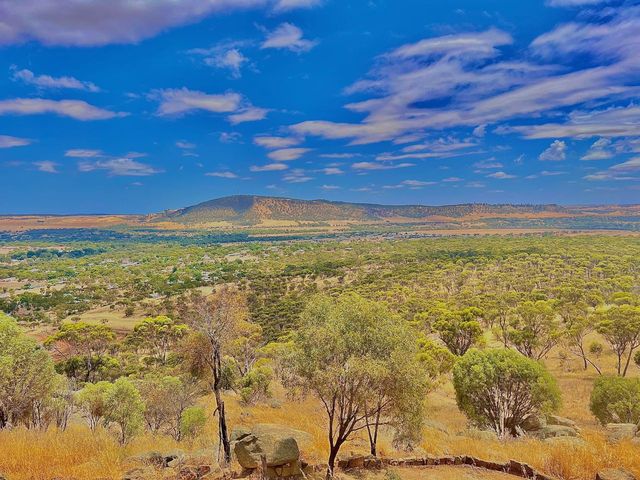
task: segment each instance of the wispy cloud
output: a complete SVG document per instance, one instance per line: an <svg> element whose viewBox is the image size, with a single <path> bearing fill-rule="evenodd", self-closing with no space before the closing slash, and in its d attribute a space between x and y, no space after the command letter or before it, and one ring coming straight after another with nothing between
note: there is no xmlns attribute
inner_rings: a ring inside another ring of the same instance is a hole
<svg viewBox="0 0 640 480"><path fill-rule="evenodd" d="M287 137L269 136L262 135L258 136L255 136L253 140L255 144L268 149L286 148L294 146L301 143L301 139L293 137Z"/></svg>
<svg viewBox="0 0 640 480"><path fill-rule="evenodd" d="M37 75L27 69L18 70L14 65L12 68L12 79L15 81L19 81L42 88L57 89L70 89L81 90L91 92L98 92L101 90L94 83L86 81L82 81L70 76L54 77L47 75Z"/></svg>
<svg viewBox="0 0 640 480"><path fill-rule="evenodd" d="M205 111L215 113L224 113L229 114L227 118L233 124L261 120L267 116L269 110L251 105L241 94L233 92L227 92L220 94L212 94L182 88L180 89L166 89L153 91L148 97L159 100L160 104L157 111L158 116L180 116L197 111Z"/></svg>
<svg viewBox="0 0 640 480"><path fill-rule="evenodd" d="M34 166L36 166L37 170L42 172L49 173L59 173L59 172L58 168L59 164L52 161L36 161L38 162L34 162Z"/></svg>
<svg viewBox="0 0 640 480"><path fill-rule="evenodd" d="M255 166L255 165L250 167L250 171L255 172L279 171L280 171L289 169L289 166L283 163L270 163L272 164L268 164L261 166Z"/></svg>
<svg viewBox="0 0 640 480"><path fill-rule="evenodd" d="M351 167L356 170L369 170L373 171L378 170L389 170L403 168L412 167L416 164L408 163L401 163L393 164L373 162L355 162Z"/></svg>
<svg viewBox="0 0 640 480"><path fill-rule="evenodd" d="M500 179L500 180L507 179L511 179L516 178L516 176L511 174L509 174L503 171L500 171L485 175L489 178Z"/></svg>
<svg viewBox="0 0 640 480"><path fill-rule="evenodd" d="M310 176L302 169L293 169L285 174L282 178L284 182L291 183L306 183L314 178Z"/></svg>
<svg viewBox="0 0 640 480"><path fill-rule="evenodd" d="M204 174L207 176L216 177L220 178L229 179L235 179L239 178L238 175L232 172L228 171L221 171L217 172L209 172Z"/></svg>
<svg viewBox="0 0 640 480"><path fill-rule="evenodd" d="M26 138L22 138L6 135L0 135L0 148L8 148L24 146L30 145L32 142L32 140Z"/></svg>
<svg viewBox="0 0 640 480"><path fill-rule="evenodd" d="M283 23L274 30L270 32L267 32L266 37L261 46L262 49L285 49L300 53L311 50L317 43L316 41L304 39L302 30L293 24L289 23Z"/></svg>
<svg viewBox="0 0 640 480"><path fill-rule="evenodd" d="M122 158L116 158L94 161L82 161L78 163L78 170L81 172L90 172L102 170L107 172L110 176L148 176L160 173L163 171L152 166L135 160L131 158L124 157Z"/></svg>
<svg viewBox="0 0 640 480"><path fill-rule="evenodd" d="M267 156L271 159L278 162L289 161L298 159L311 150L308 148L286 148L284 149L280 149L269 152Z"/></svg>
<svg viewBox="0 0 640 480"><path fill-rule="evenodd" d="M159 97L160 103L157 114L162 116L173 115L182 115L197 110L203 110L218 113L229 113L237 111L241 106L243 99L242 95L232 92L220 94L208 94L203 92L190 90L186 88L180 89L168 89L155 92L151 95Z"/></svg>
<svg viewBox="0 0 640 480"><path fill-rule="evenodd" d="M107 2L103 0L21 0L3 8L0 18L0 44L22 43L31 40L37 40L47 45L88 46L134 43L152 37L169 28L191 23L217 13L226 14L232 11L261 8L279 11L313 7L320 2L308 0L160 0L147 1L115 0Z"/></svg>
<svg viewBox="0 0 640 480"><path fill-rule="evenodd" d="M103 120L126 116L128 113L120 112L115 112L97 107L80 100L53 100L37 98L18 98L0 101L0 115L23 115L54 114L64 116L83 121L98 120Z"/></svg>
<svg viewBox="0 0 640 480"><path fill-rule="evenodd" d="M65 152L65 157L78 158L92 158L105 156L101 150L89 149L70 149Z"/></svg>
<svg viewBox="0 0 640 480"><path fill-rule="evenodd" d="M263 108L250 106L241 110L237 113L228 116L230 123L234 125L242 123L262 120L266 118L270 110Z"/></svg>
<svg viewBox="0 0 640 480"><path fill-rule="evenodd" d="M306 9L316 7L322 4L324 0L277 0L274 6L273 5L273 10L278 13L285 12L296 9Z"/></svg>

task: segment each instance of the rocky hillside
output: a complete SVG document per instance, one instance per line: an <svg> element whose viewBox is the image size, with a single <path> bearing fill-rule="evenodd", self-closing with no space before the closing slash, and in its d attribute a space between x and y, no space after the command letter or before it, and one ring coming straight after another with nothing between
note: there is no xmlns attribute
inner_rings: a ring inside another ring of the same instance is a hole
<svg viewBox="0 0 640 480"><path fill-rule="evenodd" d="M157 218L187 224L227 221L233 223L254 224L271 220L316 221L340 220L345 221L376 221L410 219L426 219L436 217L458 218L471 217L487 217L540 215L549 214L561 215L568 212L565 208L557 205L466 204L437 206L415 205L384 205L335 202L323 200L304 200L246 195L239 195L215 199L192 206L172 211L165 212Z"/></svg>

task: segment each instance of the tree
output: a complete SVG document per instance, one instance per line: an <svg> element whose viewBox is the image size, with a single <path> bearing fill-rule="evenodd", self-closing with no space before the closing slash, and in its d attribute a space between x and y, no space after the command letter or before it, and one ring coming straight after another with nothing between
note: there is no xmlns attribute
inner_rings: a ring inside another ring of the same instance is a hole
<svg viewBox="0 0 640 480"><path fill-rule="evenodd" d="M17 425L22 422L28 426L31 422L35 406L49 400L54 393L59 383L51 356L33 340L27 337L20 329L14 319L0 313L0 428Z"/></svg>
<svg viewBox="0 0 640 480"><path fill-rule="evenodd" d="M106 412L106 394L112 387L111 382L102 381L95 383L87 383L76 395L76 401L83 414L87 419L90 429L94 432L100 422L104 419Z"/></svg>
<svg viewBox="0 0 640 480"><path fill-rule="evenodd" d="M591 395L590 404L591 413L604 425L608 423L632 423L636 424L640 423L640 378L625 378L613 376L604 376L596 379Z"/></svg>
<svg viewBox="0 0 640 480"><path fill-rule="evenodd" d="M516 307L508 335L510 343L522 354L532 359L539 360L545 357L549 352L562 338L562 331L551 301L545 300L527 301Z"/></svg>
<svg viewBox="0 0 640 480"><path fill-rule="evenodd" d="M575 303L564 303L560 305L560 314L563 318L566 333L565 338L566 344L570 352L582 359L584 371L588 369L588 365L592 365L597 372L601 374L600 368L591 360L587 354L588 351L585 342L586 337L595 330L595 323L593 317L590 313L587 304L580 302Z"/></svg>
<svg viewBox="0 0 640 480"><path fill-rule="evenodd" d="M183 412L194 404L198 391L193 381L173 376L167 376L147 375L139 384L139 391L146 406L144 414L145 423L152 432L166 431L179 441L181 437L181 430L180 423Z"/></svg>
<svg viewBox="0 0 640 480"><path fill-rule="evenodd" d="M145 407L140 394L133 382L125 377L121 377L114 382L107 390L105 396L105 419L107 423L114 423L118 426L120 431L119 440L121 444L125 444L131 437L139 431L143 423L143 415Z"/></svg>
<svg viewBox="0 0 640 480"><path fill-rule="evenodd" d="M115 334L108 326L100 324L96 325L81 322L76 323L65 323L60 326L58 332L51 336L45 341L45 345L53 348L57 354L66 359L75 356L79 356L83 359L86 370L84 381L88 382L93 380L94 375L98 368L103 363L104 357L111 347L115 338Z"/></svg>
<svg viewBox="0 0 640 480"><path fill-rule="evenodd" d="M617 357L617 373L622 376L626 376L627 372L633 353L640 345L640 307L625 304L623 305L615 305L597 312L598 317L597 330L605 339L610 345ZM626 359L623 367L623 359L626 354Z"/></svg>
<svg viewBox="0 0 640 480"><path fill-rule="evenodd" d="M385 418L400 410L422 408L424 393L421 389L423 378L417 358L416 343L404 320L390 313L383 304L367 300L355 294L346 294L336 299L325 296L315 297L308 303L301 316L301 325L292 335L292 343L288 358L287 383L317 397L323 405L328 421L329 455L327 477L333 476L336 458L341 447L355 431L368 429L372 449L374 453L378 428Z"/></svg>
<svg viewBox="0 0 640 480"><path fill-rule="evenodd" d="M187 331L187 326L179 323L166 316L148 317L137 324L128 338L128 342L138 347L141 347L149 351L154 359L161 365L165 365L167 360L168 353L178 340L186 335Z"/></svg>
<svg viewBox="0 0 640 480"><path fill-rule="evenodd" d="M197 293L193 293L190 297L181 302L179 306L180 318L188 324L194 331L199 333L205 344L207 351L202 360L211 373L210 385L216 399L216 408L215 412L218 416L218 428L220 444L224 452L224 462L228 464L231 460L231 448L228 432L224 400L222 396L223 380L223 358L230 342L237 338L239 324L246 320L247 314L246 299L242 294L225 286L207 298Z"/></svg>
<svg viewBox="0 0 640 480"><path fill-rule="evenodd" d="M235 360L239 375L243 377L251 370L258 359L260 354L260 348L264 344L262 327L256 323L245 321L238 322L238 328L236 334L236 338L229 343L228 350L229 355Z"/></svg>
<svg viewBox="0 0 640 480"><path fill-rule="evenodd" d="M501 438L507 435L517 435L520 427L527 418L540 412L553 411L559 406L560 400L559 390L553 378L540 363L509 349L491 349L483 351L472 349L457 361L453 371L453 380L458 408L480 427L493 429Z"/></svg>
<svg viewBox="0 0 640 480"><path fill-rule="evenodd" d="M475 307L469 307L459 310L443 312L433 324L433 328L438 334L441 339L453 354L461 356L479 340L482 334L482 327L479 320L482 316L482 310Z"/></svg>

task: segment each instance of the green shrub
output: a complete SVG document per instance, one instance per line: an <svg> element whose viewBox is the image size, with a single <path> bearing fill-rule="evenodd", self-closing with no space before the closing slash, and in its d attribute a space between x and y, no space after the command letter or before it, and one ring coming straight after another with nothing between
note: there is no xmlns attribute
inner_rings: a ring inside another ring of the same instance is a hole
<svg viewBox="0 0 640 480"><path fill-rule="evenodd" d="M180 431L183 438L193 438L200 434L205 427L207 418L204 408L197 406L187 407L182 413L180 420Z"/></svg>
<svg viewBox="0 0 640 480"><path fill-rule="evenodd" d="M273 374L272 370L266 366L254 366L246 375L239 380L240 394L243 402L247 404L253 404L270 397L269 387Z"/></svg>
<svg viewBox="0 0 640 480"><path fill-rule="evenodd" d="M494 430L499 436L517 435L520 427L527 417L543 412L553 411L559 407L560 395L555 380L539 362L528 358L512 350L504 349L493 349L481 351L473 348L457 361L453 371L453 380L458 406L479 428Z"/></svg>
<svg viewBox="0 0 640 480"><path fill-rule="evenodd" d="M615 376L604 376L598 378L595 382L591 396L590 405L591 412L603 425L609 423L640 423L640 378L626 378Z"/></svg>

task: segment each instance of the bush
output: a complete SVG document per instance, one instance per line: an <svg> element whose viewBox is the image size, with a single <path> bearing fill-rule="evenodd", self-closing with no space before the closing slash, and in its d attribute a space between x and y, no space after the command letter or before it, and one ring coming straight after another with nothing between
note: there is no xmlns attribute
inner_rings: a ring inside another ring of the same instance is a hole
<svg viewBox="0 0 640 480"><path fill-rule="evenodd" d="M180 420L180 431L183 438L194 438L203 431L207 418L204 408L196 406L193 406L185 409L182 413Z"/></svg>
<svg viewBox="0 0 640 480"><path fill-rule="evenodd" d="M493 349L481 351L473 348L457 361L453 373L453 379L458 407L480 428L493 430L501 437L509 434L517 435L522 424L529 416L544 412L556 411L560 403L560 394L554 379L539 362L528 358L512 350L504 349Z"/></svg>
<svg viewBox="0 0 640 480"><path fill-rule="evenodd" d="M247 404L253 404L270 397L269 387L273 374L272 370L266 366L254 366L246 375L239 380L240 394L243 402Z"/></svg>
<svg viewBox="0 0 640 480"><path fill-rule="evenodd" d="M626 378L615 376L604 376L596 379L591 396L590 405L591 412L603 425L609 423L634 423L636 424L640 422L640 378Z"/></svg>

